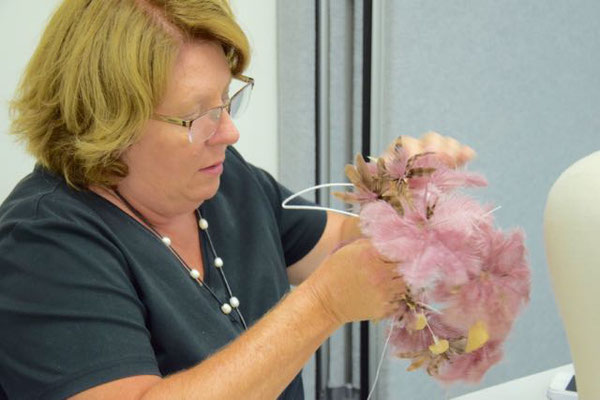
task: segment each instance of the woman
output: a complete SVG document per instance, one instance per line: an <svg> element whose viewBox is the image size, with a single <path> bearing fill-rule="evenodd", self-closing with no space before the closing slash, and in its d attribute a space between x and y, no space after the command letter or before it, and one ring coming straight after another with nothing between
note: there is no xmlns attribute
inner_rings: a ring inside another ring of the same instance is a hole
<svg viewBox="0 0 600 400"><path fill-rule="evenodd" d="M387 262L380 259L367 241L359 239L331 254L340 242L358 238L356 221L331 214L281 210L281 201L290 194L267 173L245 162L232 147L239 135L230 117L242 110L252 88L252 80L241 75L249 60L247 41L225 1L143 0L65 0L50 22L27 69L13 105L14 130L38 161L35 170L19 183L0 208L0 319L4 328L0 334L0 398L16 399L103 398L136 399L302 399L301 367L326 338L345 322L383 318L393 313L405 287ZM416 148L433 143L460 163L471 157L471 151L453 141L434 136L422 141L408 140ZM299 287L287 294L290 283Z"/></svg>

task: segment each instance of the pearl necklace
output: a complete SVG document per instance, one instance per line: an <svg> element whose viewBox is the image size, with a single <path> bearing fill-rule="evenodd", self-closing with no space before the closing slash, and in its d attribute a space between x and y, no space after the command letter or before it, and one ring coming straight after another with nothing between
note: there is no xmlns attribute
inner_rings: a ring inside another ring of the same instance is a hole
<svg viewBox="0 0 600 400"><path fill-rule="evenodd" d="M209 234L208 229L208 221L202 217L198 208L195 212L197 218L199 230L199 241L201 247L201 235L205 234L213 257L213 265L219 273L222 282L228 294L229 298L228 302L222 302L215 293L201 278L198 269L190 267L171 245L173 241L167 236L161 235L147 219L123 197L119 191L115 188L115 193L120 200L127 206L129 210L141 220L154 236L156 236L171 252L178 260L188 273L190 277L194 280L212 296L220 306L220 310L224 315L228 315L235 311L245 330L249 329L239 308L241 303L238 298L234 296L230 286L223 270L224 263L221 257L218 256Z"/></svg>

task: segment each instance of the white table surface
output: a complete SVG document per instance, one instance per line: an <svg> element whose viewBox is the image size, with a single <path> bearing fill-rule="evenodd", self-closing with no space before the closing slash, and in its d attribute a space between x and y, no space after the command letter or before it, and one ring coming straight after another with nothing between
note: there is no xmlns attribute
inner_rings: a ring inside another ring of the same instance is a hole
<svg viewBox="0 0 600 400"><path fill-rule="evenodd" d="M454 400L543 400L547 400L546 392L552 379L557 372L562 371L572 371L573 367L571 363L563 366L524 377L510 381L465 395L451 399Z"/></svg>

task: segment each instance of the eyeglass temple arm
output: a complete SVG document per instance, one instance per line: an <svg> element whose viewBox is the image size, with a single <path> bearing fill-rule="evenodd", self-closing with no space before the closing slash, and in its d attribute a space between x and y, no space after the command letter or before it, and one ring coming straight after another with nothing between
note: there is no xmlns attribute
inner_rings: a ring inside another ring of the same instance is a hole
<svg viewBox="0 0 600 400"><path fill-rule="evenodd" d="M239 75L234 78L242 81L246 83L254 84L254 79L245 75Z"/></svg>
<svg viewBox="0 0 600 400"><path fill-rule="evenodd" d="M178 118L171 117L165 116L158 114L155 113L153 116L154 119L157 119L166 122L178 125L184 127L190 127L192 122L192 121L183 120Z"/></svg>

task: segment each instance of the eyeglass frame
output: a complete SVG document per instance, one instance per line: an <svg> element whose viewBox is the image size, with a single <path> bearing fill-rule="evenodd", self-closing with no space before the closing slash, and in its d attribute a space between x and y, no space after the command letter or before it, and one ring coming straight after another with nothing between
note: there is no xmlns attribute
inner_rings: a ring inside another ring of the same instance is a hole
<svg viewBox="0 0 600 400"><path fill-rule="evenodd" d="M168 123L178 126L188 128L188 132L191 131L192 124L196 121L217 109L225 110L229 113L230 111L231 103L234 98L249 86L251 86L251 91L254 85L254 79L251 77L243 75L238 75L232 78L246 83L237 91L223 104L219 106L210 108L203 112L192 120L186 120L179 118L156 113L153 114L151 119ZM204 140L208 140L214 133L213 133ZM223 114L219 114L220 117Z"/></svg>

